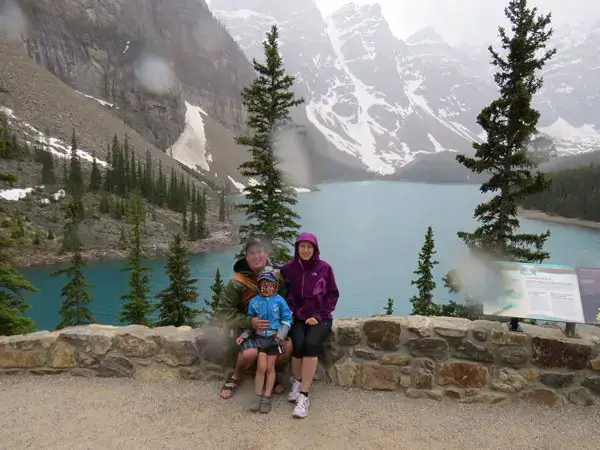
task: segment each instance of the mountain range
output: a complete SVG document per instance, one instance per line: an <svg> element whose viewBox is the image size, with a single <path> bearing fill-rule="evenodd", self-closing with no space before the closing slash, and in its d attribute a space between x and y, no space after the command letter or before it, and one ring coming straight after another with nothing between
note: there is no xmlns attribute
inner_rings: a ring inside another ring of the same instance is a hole
<svg viewBox="0 0 600 450"><path fill-rule="evenodd" d="M395 37L378 4L358 6L350 3L328 17L324 17L313 0L301 0L288 4L273 0L212 0L210 7L248 57L260 59L265 31L273 24L279 25L282 43L281 48L287 69L297 77L297 91L307 99L302 112L336 150L356 158L365 170L382 175L405 175L415 167L451 162L448 152L470 152L473 141L485 139L485 134L475 121L479 111L497 95L487 51L466 52L447 44L435 30L426 27L404 40ZM541 114L538 131L554 141L559 156L578 154L598 149L600 138L600 57L595 50L600 42L600 25L593 23L585 27L557 29L551 43L559 51L543 71L545 86L534 101Z"/></svg>
<svg viewBox="0 0 600 450"><path fill-rule="evenodd" d="M138 152L162 153L161 159L182 165L215 184L241 190L250 182L239 174L237 166L249 156L246 149L235 144L234 136L245 132L246 115L240 92L253 81L252 58L262 60L264 35L274 23L280 28L281 49L287 71L296 76L296 91L306 102L292 112L293 118L307 132L283 140L279 150L297 187L332 180L356 180L386 177L430 181L465 181L471 175L454 161L455 152L472 152L472 141L485 138L476 121L477 113L497 95L485 49L466 51L448 44L430 27L402 40L393 35L379 5L347 5L325 18L313 0L298 0L292 3L270 0L163 0L5 0L0 3L0 85L0 105L10 109L13 119L50 133L51 137L68 143L74 126L81 134L86 150L102 159L106 154L106 145L114 133L130 135ZM600 57L595 50L600 42L600 24L558 30L553 42L559 51L544 71L545 86L534 102L542 113L539 130L553 140L560 156L582 154L596 149L600 140Z"/></svg>

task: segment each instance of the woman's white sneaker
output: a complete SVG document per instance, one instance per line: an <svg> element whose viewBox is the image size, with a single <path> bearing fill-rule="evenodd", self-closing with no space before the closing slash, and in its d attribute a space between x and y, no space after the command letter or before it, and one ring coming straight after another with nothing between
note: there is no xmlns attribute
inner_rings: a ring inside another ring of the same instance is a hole
<svg viewBox="0 0 600 450"><path fill-rule="evenodd" d="M294 403L297 401L300 395L301 386L301 382L297 380L293 379L292 384L291 391L288 395L288 401Z"/></svg>
<svg viewBox="0 0 600 450"><path fill-rule="evenodd" d="M296 402L296 405L291 415L295 418L306 418L308 415L308 409L310 405L310 401L308 397L301 394Z"/></svg>

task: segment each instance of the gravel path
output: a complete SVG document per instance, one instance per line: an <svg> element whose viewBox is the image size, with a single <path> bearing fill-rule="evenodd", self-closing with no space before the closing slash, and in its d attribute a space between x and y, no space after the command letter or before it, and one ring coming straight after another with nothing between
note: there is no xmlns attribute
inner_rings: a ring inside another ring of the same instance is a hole
<svg viewBox="0 0 600 450"><path fill-rule="evenodd" d="M465 405L450 401L441 402L409 399L398 393L348 391L327 386L318 386L313 394L313 403L310 417L304 420L291 419L291 406L281 398L270 415L253 415L246 411L251 388L248 382L230 402L218 399L218 383L182 382L154 383L120 379L86 379L67 376L0 376L0 449L27 449L177 449L190 448L215 449L257 449L270 448L291 449L305 447L378 449L389 448L422 449L597 449L600 441L600 408L554 409L521 405Z"/></svg>

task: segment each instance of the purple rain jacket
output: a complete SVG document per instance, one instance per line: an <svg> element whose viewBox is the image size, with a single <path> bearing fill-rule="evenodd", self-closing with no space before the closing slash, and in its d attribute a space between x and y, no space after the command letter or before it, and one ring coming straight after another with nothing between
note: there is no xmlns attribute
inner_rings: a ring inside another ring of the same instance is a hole
<svg viewBox="0 0 600 450"><path fill-rule="evenodd" d="M288 304L295 318L304 321L312 317L318 321L331 320L339 297L339 293L332 268L328 263L320 259L320 254L317 237L310 233L301 233L296 240L294 258L281 267L281 273L286 279L288 286ZM301 241L308 241L314 245L315 251L310 261L302 261L299 255L298 246Z"/></svg>

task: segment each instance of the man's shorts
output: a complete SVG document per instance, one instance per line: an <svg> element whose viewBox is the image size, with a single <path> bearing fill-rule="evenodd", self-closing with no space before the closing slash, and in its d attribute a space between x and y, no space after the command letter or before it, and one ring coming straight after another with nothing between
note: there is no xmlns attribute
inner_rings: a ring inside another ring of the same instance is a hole
<svg viewBox="0 0 600 450"><path fill-rule="evenodd" d="M283 353L284 349L282 345L277 344L272 336L264 337L266 336L253 336L245 340L241 345L241 351L256 348L261 353L265 353L270 356L277 356Z"/></svg>

